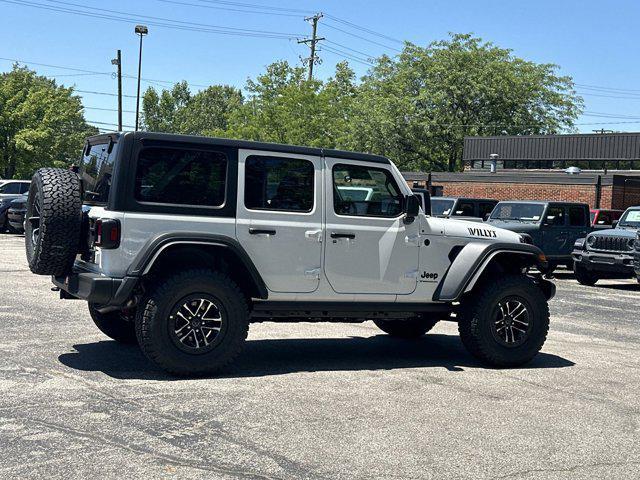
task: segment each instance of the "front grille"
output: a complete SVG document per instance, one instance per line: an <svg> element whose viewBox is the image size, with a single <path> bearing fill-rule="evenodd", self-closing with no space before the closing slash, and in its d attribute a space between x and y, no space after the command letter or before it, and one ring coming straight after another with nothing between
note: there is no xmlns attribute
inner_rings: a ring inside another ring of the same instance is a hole
<svg viewBox="0 0 640 480"><path fill-rule="evenodd" d="M632 250L629 244L629 238L622 237L606 236L595 236L595 242L589 245L590 250L622 252L627 252Z"/></svg>

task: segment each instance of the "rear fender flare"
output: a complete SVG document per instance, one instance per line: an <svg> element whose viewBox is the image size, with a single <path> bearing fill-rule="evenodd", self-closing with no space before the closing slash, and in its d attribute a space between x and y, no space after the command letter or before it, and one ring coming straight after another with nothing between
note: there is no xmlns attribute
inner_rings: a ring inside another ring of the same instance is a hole
<svg viewBox="0 0 640 480"><path fill-rule="evenodd" d="M259 294L259 298L264 299L268 299L268 292L265 283L250 257L236 239L227 236L211 234L175 233L161 235L150 240L142 249L140 253L134 260L127 273L127 276L136 277L141 277L147 273L164 250L175 245L198 245L217 246L229 249L238 257L247 270Z"/></svg>

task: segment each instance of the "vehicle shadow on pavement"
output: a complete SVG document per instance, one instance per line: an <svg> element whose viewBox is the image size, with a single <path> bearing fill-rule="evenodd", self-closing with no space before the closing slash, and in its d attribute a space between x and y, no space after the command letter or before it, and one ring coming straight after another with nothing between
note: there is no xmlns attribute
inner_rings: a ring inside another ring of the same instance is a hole
<svg viewBox="0 0 640 480"><path fill-rule="evenodd" d="M465 367L489 368L477 361L466 352L457 336L432 334L417 340L401 340L382 335L371 337L273 339L249 340L243 354L232 367L226 370L221 376L229 378L269 376L300 372L390 370L397 369L443 367L451 371L464 371ZM70 368L85 371L100 371L114 378L124 379L170 380L175 378L155 368L136 346L125 346L112 341L103 341L94 343L74 345L76 352L59 355L60 362ZM523 369L563 368L575 365L571 360L542 352Z"/></svg>

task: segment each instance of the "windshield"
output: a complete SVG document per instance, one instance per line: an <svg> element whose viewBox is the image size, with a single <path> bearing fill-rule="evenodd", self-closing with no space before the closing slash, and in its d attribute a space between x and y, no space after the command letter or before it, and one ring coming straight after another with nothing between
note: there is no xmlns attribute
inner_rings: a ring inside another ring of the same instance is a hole
<svg viewBox="0 0 640 480"><path fill-rule="evenodd" d="M490 219L530 221L536 222L541 220L544 210L544 205L540 204L519 203L511 202L505 202L497 205L491 215Z"/></svg>
<svg viewBox="0 0 640 480"><path fill-rule="evenodd" d="M625 227L640 228L640 210L627 210L619 221L618 226Z"/></svg>
<svg viewBox="0 0 640 480"><path fill-rule="evenodd" d="M453 206L454 206L455 200L453 199L431 198L431 215L449 215Z"/></svg>
<svg viewBox="0 0 640 480"><path fill-rule="evenodd" d="M113 144L110 152L108 143L93 144L88 153L85 151L79 167L79 174L82 181L83 189L83 197L84 203L94 205L103 205L107 203L109 191L111 185L114 162L117 150L117 144Z"/></svg>

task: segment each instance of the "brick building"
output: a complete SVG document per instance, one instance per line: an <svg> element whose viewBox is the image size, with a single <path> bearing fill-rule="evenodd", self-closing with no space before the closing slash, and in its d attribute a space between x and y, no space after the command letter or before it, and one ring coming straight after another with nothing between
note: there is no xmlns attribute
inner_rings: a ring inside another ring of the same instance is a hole
<svg viewBox="0 0 640 480"><path fill-rule="evenodd" d="M629 206L640 204L640 169L640 138L640 133L626 134L592 134L532 136L471 137L465 138L463 159L465 163L465 171L456 173L436 172L430 174L409 172L403 174L410 186L430 186L435 195L492 198L500 200L553 200L576 201L587 203L592 207L623 209ZM577 167L584 170L577 174L566 174L564 168ZM490 167L495 160L496 172L491 174Z"/></svg>

